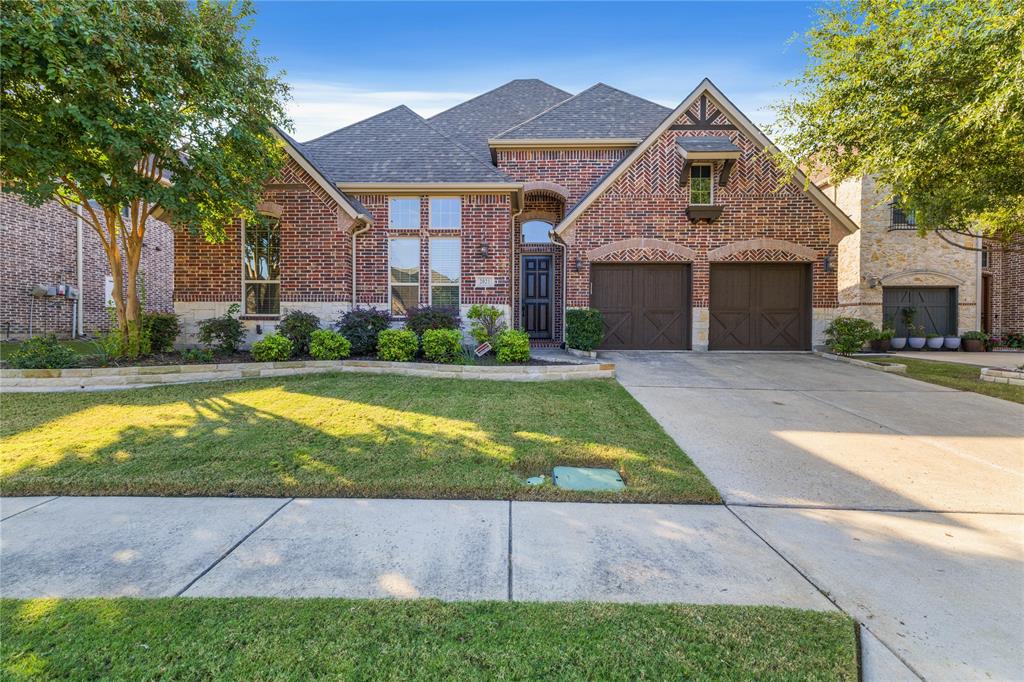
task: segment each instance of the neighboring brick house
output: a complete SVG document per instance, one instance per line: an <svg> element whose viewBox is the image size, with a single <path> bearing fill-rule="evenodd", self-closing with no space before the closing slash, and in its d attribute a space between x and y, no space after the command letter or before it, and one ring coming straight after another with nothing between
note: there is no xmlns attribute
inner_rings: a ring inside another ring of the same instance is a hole
<svg viewBox="0 0 1024 682"><path fill-rule="evenodd" d="M917 312L915 323L929 333L952 335L980 329L998 336L1024 331L1024 253L1021 246L1007 250L994 243L984 243L980 238L947 232L920 236L912 213L901 208L888 191L871 177L861 177L834 185L826 179L818 179L818 185L861 229L839 242L839 308L842 314L868 319L877 325L892 325L901 337L907 333L899 311L905 307L913 307Z"/></svg>
<svg viewBox="0 0 1024 682"><path fill-rule="evenodd" d="M106 256L98 236L86 222L81 225L81 259L80 254L78 219L52 200L35 209L12 194L0 191L0 248L3 254L3 267L0 273L0 337L18 339L43 333L53 333L63 338L95 335L110 329L110 315L107 309L107 295L112 282ZM149 220L147 226L140 269L145 285L147 310L172 311L173 261L174 239L168 226L158 220ZM64 284L81 291L81 299L75 300L62 296L32 297L37 284L48 288Z"/></svg>
<svg viewBox="0 0 1024 682"><path fill-rule="evenodd" d="M509 83L426 120L402 106L302 144L280 134L290 159L281 176L268 185L263 206L269 220L262 226L233 225L225 243L213 245L176 233L174 306L185 322L184 344L195 343L196 323L241 303L251 340L273 329L281 313L290 309L312 310L327 324L354 305L383 307L400 316L413 305L459 306L463 314L473 302L495 305L539 343L562 342L566 307L594 306L606 314L605 348L688 349L808 349L822 341L824 327L837 313L837 245L858 226L814 185L800 175L787 185L771 160L772 143L707 79L672 110L600 83L574 96L535 79Z"/></svg>

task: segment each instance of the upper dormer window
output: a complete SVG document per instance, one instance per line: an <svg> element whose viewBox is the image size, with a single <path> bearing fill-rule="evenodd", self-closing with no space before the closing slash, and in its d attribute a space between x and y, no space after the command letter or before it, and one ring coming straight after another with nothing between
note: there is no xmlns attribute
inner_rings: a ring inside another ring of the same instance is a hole
<svg viewBox="0 0 1024 682"><path fill-rule="evenodd" d="M690 167L690 176L689 180L690 194L690 205L709 205L713 204L713 191L712 168L711 164L695 164Z"/></svg>
<svg viewBox="0 0 1024 682"><path fill-rule="evenodd" d="M389 204L389 227L393 229L419 229L420 225L420 199L417 197L405 197L403 198L391 198Z"/></svg>

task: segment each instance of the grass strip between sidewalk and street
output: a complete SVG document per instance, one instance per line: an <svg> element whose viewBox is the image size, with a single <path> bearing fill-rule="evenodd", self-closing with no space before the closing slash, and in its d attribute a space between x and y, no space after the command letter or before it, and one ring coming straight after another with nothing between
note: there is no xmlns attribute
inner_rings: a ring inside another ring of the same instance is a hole
<svg viewBox="0 0 1024 682"><path fill-rule="evenodd" d="M843 614L757 606L641 605L630 604L467 602L319 599L141 599L116 599L0 601L0 624L4 633L2 656L3 677L10 679L312 679L439 680L443 679L574 680L614 679L729 680L765 679L854 680L858 678L855 624Z"/></svg>
<svg viewBox="0 0 1024 682"><path fill-rule="evenodd" d="M720 502L716 489L638 402L613 379L530 383L370 375L343 373L245 380L93 393L3 394L0 428L0 490L6 495L155 495L373 497L704 503ZM557 465L606 467L619 471L628 485L622 493L574 492L550 484L551 469ZM548 475L545 485L529 486L526 477Z"/></svg>
<svg viewBox="0 0 1024 682"><path fill-rule="evenodd" d="M929 360L919 360L900 356L893 359L893 363L906 365L907 369L905 376L918 380L946 387L980 394L1024 404L1024 386L1020 386L983 381L980 378L980 366ZM1011 359L1018 361L1021 356L1015 356ZM879 364L892 364L886 361ZM993 358L996 363L999 358Z"/></svg>

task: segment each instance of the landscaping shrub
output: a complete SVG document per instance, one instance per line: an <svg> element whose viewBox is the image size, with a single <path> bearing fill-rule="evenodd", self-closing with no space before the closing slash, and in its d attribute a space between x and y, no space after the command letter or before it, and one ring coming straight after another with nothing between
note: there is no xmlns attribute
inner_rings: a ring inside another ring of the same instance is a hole
<svg viewBox="0 0 1024 682"><path fill-rule="evenodd" d="M461 322L457 310L450 308L424 306L412 308L407 312L405 328L411 330L421 337L427 329L441 329L456 330L461 328Z"/></svg>
<svg viewBox="0 0 1024 682"><path fill-rule="evenodd" d="M214 353L208 349L189 348L181 351L181 358L184 363L189 364L205 364L215 361Z"/></svg>
<svg viewBox="0 0 1024 682"><path fill-rule="evenodd" d="M496 345L496 356L499 363L510 363L525 362L529 360L530 354L529 338L526 332L512 329L507 329L497 334Z"/></svg>
<svg viewBox="0 0 1024 682"><path fill-rule="evenodd" d="M9 357L7 361L11 367L19 369L56 369L72 367L78 363L78 357L76 353L58 340L54 334L49 334L30 338L22 343Z"/></svg>
<svg viewBox="0 0 1024 682"><path fill-rule="evenodd" d="M467 316L471 321L469 334L479 344L486 342L494 343L498 334L506 328L505 323L501 320L502 312L494 306L473 304L468 312Z"/></svg>
<svg viewBox="0 0 1024 682"><path fill-rule="evenodd" d="M428 329L423 332L422 339L423 352L425 357L434 362L450 364L461 361L463 357L463 352L461 344L462 335L459 329Z"/></svg>
<svg viewBox="0 0 1024 682"><path fill-rule="evenodd" d="M262 362L287 360L292 354L294 348L292 343L288 338L276 333L268 335L263 339L252 344L250 353L255 361Z"/></svg>
<svg viewBox="0 0 1024 682"><path fill-rule="evenodd" d="M413 360L418 348L418 338L414 332L410 330L387 329L379 332L377 346L377 356L379 360L407 362Z"/></svg>
<svg viewBox="0 0 1024 682"><path fill-rule="evenodd" d="M180 323L176 314L163 312L147 312L142 314L142 326L144 335L148 342L150 353L163 353L172 351L176 340L180 332Z"/></svg>
<svg viewBox="0 0 1024 682"><path fill-rule="evenodd" d="M826 342L833 351L841 355L847 355L860 351L866 342L870 341L876 334L875 329L871 322L859 318L843 317L836 317L825 330Z"/></svg>
<svg viewBox="0 0 1024 682"><path fill-rule="evenodd" d="M199 330L198 339L202 344L216 349L223 353L234 353L241 344L245 334L244 324L236 316L240 309L239 304L232 304L224 315L199 322Z"/></svg>
<svg viewBox="0 0 1024 682"><path fill-rule="evenodd" d="M291 341L295 354L306 354L310 352L310 345L311 335L320 328L320 320L315 314L296 310L286 312L277 327L276 332Z"/></svg>
<svg viewBox="0 0 1024 682"><path fill-rule="evenodd" d="M309 348L310 355L317 360L337 360L349 357L351 350L351 343L340 333L329 330L317 330L312 333Z"/></svg>
<svg viewBox="0 0 1024 682"><path fill-rule="evenodd" d="M357 308L344 314L336 325L337 330L351 343L351 352L356 355L366 355L371 354L376 350L378 343L378 334L382 331L388 329L392 318L388 312L370 308Z"/></svg>
<svg viewBox="0 0 1024 682"><path fill-rule="evenodd" d="M587 351L591 351L599 345L603 337L603 315L599 310L587 308L571 309L566 311L566 343L571 348Z"/></svg>

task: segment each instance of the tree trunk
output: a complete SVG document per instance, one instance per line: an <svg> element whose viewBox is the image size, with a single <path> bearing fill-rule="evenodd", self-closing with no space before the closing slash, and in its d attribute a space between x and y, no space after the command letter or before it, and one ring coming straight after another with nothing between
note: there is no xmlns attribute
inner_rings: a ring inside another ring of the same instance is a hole
<svg viewBox="0 0 1024 682"><path fill-rule="evenodd" d="M115 239L106 249L107 256L113 282L112 293L120 338L121 352L126 351L130 344L130 337L126 311L126 303L123 288L123 274L120 250Z"/></svg>
<svg viewBox="0 0 1024 682"><path fill-rule="evenodd" d="M141 258L141 241L130 238L126 241L126 257L127 271L126 276L125 326L127 330L128 354L133 357L145 352L141 325L142 319L141 303L138 288L138 274Z"/></svg>

